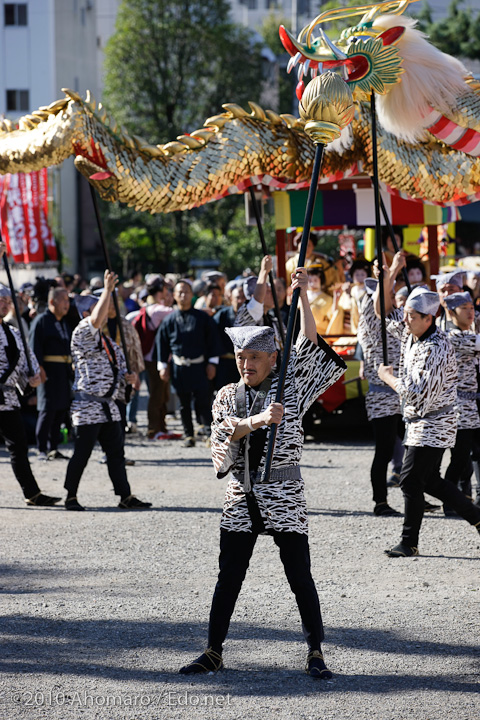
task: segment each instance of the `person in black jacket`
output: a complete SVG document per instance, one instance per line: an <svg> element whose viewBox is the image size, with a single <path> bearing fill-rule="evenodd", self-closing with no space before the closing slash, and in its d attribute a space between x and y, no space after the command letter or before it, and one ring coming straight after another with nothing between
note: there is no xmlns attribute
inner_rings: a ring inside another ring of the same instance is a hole
<svg viewBox="0 0 480 720"><path fill-rule="evenodd" d="M57 449L60 442L60 425L67 420L71 400L72 362L70 347L72 331L66 319L70 306L68 291L61 287L51 287L48 294L48 309L33 321L30 332L30 344L39 362L43 383L37 390L37 400L38 418L36 428L36 437L39 454L38 458L43 460L68 459Z"/></svg>
<svg viewBox="0 0 480 720"><path fill-rule="evenodd" d="M162 380L166 382L171 378L179 399L181 417L185 438L184 447L191 447L195 445L191 406L193 396L197 413L202 424L209 429L212 421L211 404L211 382L215 377L221 348L217 325L207 313L192 308L193 291L189 281L182 279L175 284L174 293L177 309L164 319L157 335L157 366Z"/></svg>

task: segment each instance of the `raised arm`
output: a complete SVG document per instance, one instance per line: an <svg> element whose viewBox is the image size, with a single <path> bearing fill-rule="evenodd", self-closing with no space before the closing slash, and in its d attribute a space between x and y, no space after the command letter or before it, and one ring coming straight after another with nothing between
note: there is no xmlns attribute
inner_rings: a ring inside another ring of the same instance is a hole
<svg viewBox="0 0 480 720"><path fill-rule="evenodd" d="M263 304L265 300L266 291L266 287L268 280L269 274L272 269L273 265L272 257L269 255L267 255L262 258L260 271L258 277L258 278L253 297L259 303Z"/></svg>
<svg viewBox="0 0 480 720"><path fill-rule="evenodd" d="M99 301L93 309L90 318L91 324L96 329L102 328L107 320L110 297L111 293L113 292L118 281L118 277L115 273L105 270L104 277L104 287Z"/></svg>
<svg viewBox="0 0 480 720"><path fill-rule="evenodd" d="M389 268L386 263L383 264L384 280L385 310L386 315L389 315L394 308L392 296L395 280L398 274L406 265L406 260L404 251L399 251L394 257L391 265ZM374 308L376 316L380 318L381 316L380 305L380 286L379 284L373 296Z"/></svg>
<svg viewBox="0 0 480 720"><path fill-rule="evenodd" d="M301 323L300 332L314 344L318 346L318 341L316 325L307 294L308 284L308 277L306 268L302 268L298 267L296 271L291 275L292 279L292 289L294 292L296 288L300 288L299 306Z"/></svg>

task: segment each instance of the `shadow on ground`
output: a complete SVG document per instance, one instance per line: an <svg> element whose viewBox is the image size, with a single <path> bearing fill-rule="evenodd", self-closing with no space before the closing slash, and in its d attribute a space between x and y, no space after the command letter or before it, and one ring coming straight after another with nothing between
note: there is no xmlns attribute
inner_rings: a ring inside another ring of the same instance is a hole
<svg viewBox="0 0 480 720"><path fill-rule="evenodd" d="M85 679L99 678L129 682L157 683L192 682L192 677L185 678L177 674L178 667L192 656L192 648L202 649L207 624L198 622L176 623L168 621L77 620L52 620L24 615L2 617L1 625L3 638L0 673L68 674ZM329 642L336 646L359 652L363 650L376 652L377 663L368 673L362 670L359 654L359 674L337 674L333 683L317 683L329 691L378 693L435 689L446 693L461 692L478 693L479 688L475 671L476 659L480 658L480 650L472 646L420 641L406 632L350 627L329 627ZM249 661L248 668L232 669L215 676L193 678L194 682L227 685L230 692L240 695L251 694L253 682L257 696L284 696L282 680L293 675L303 678L296 663L292 668L291 649L289 645L284 668L278 663L274 668ZM300 642L298 632L238 622L231 625L230 642L240 641L278 644ZM453 678L450 672L429 675L421 674L422 658L446 660L452 656L463 659L465 674L462 680ZM400 653L412 656L412 674L395 675L382 672L382 654ZM162 666L162 654L178 653L178 666L174 668ZM306 676L297 685L289 684L289 693L303 694L311 679ZM150 656L152 649L155 653L155 666L142 667L138 660L143 651Z"/></svg>

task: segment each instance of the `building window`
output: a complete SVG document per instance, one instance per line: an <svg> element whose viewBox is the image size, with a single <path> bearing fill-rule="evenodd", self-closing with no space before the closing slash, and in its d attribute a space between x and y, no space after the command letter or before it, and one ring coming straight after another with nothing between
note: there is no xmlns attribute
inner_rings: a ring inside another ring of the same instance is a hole
<svg viewBox="0 0 480 720"><path fill-rule="evenodd" d="M4 22L5 26L27 26L27 3L4 3Z"/></svg>
<svg viewBox="0 0 480 720"><path fill-rule="evenodd" d="M29 95L29 90L10 90L6 89L6 108L7 112L22 111L28 111L30 106Z"/></svg>
<svg viewBox="0 0 480 720"><path fill-rule="evenodd" d="M256 10L258 6L258 0L239 0L240 5L245 5L250 10Z"/></svg>
<svg viewBox="0 0 480 720"><path fill-rule="evenodd" d="M266 0L266 8L269 9L277 9L279 8L279 4L278 0Z"/></svg>

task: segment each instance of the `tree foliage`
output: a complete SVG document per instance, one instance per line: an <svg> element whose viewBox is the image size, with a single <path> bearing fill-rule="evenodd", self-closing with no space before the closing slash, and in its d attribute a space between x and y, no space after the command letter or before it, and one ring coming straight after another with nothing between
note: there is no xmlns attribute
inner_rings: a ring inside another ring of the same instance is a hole
<svg viewBox="0 0 480 720"><path fill-rule="evenodd" d="M431 42L442 51L459 58L480 59L480 12L469 7L465 7L463 0L452 0L446 17L436 21L432 21L432 10L427 1L416 16L419 21L419 28L427 34Z"/></svg>
<svg viewBox="0 0 480 720"><path fill-rule="evenodd" d="M107 45L105 53L105 105L115 118L131 132L154 144L174 140L177 136L201 127L207 118L222 111L222 103L233 102L247 107L247 100L259 101L262 85L261 46L253 40L252 32L231 22L229 3L224 0L123 0L119 8L115 31ZM256 250L244 240L251 235L244 225L243 197L231 197L193 211L151 216L119 205L104 207L106 233L118 265L124 270L185 271L191 259L215 257L231 272L240 272L243 262L252 263L255 257L248 258L249 249ZM238 253L231 249L238 245Z"/></svg>
<svg viewBox="0 0 480 720"><path fill-rule="evenodd" d="M150 142L166 142L181 134L201 127L206 118L221 111L222 103L235 101L239 104L258 99L261 88L261 49L248 30L231 22L227 0L123 0L119 8L115 31L107 45L105 55L105 99L107 107L131 131L146 138Z"/></svg>

